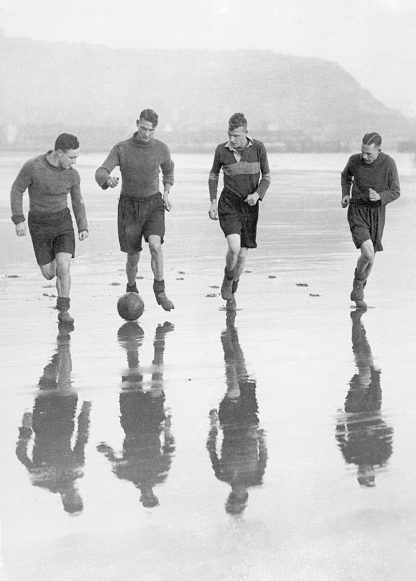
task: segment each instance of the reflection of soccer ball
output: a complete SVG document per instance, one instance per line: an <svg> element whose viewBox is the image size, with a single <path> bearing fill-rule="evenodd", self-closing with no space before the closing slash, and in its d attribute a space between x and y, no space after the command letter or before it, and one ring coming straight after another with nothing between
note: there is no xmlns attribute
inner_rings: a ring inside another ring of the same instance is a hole
<svg viewBox="0 0 416 581"><path fill-rule="evenodd" d="M139 318L142 314L144 310L144 303L141 297L136 293L132 292L128 292L119 298L117 304L117 309L120 316L124 319L128 321L133 321Z"/></svg>

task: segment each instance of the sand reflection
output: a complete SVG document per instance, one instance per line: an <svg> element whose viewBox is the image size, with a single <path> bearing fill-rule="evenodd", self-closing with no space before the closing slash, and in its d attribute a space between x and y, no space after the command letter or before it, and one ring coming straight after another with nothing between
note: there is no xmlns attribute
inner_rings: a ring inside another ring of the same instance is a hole
<svg viewBox="0 0 416 581"><path fill-rule="evenodd" d="M91 402L84 401L77 419L75 443L72 445L78 402L78 394L73 390L71 381L72 365L70 346L70 333L74 327L60 322L58 327L57 348L51 360L45 367L38 384L39 391L36 396L32 412L28 412L23 415L16 448L17 459L26 467L33 485L60 495L65 512L78 515L83 509L83 502L75 482L84 475L85 449L88 440Z"/></svg>
<svg viewBox="0 0 416 581"><path fill-rule="evenodd" d="M336 429L336 439L346 462L357 466L357 479L360 485L368 487L375 487L375 467L381 467L386 464L392 453L392 446L393 428L387 425L381 414L382 392L380 380L381 372L374 364L372 352L366 334L365 328L361 319L365 311L359 309L351 312L352 326L352 345L357 371L350 380L350 387L346 396L343 412L339 414Z"/></svg>
<svg viewBox="0 0 416 581"><path fill-rule="evenodd" d="M129 481L140 490L140 503L149 508L159 505L159 500L154 491L155 486L164 482L170 469L175 448L175 441L171 431L171 414L169 409L165 407L165 396L163 382L163 363L166 334L174 330L173 324L166 322L156 328L154 339L154 355L150 380L146 380L145 368L140 365L139 354L144 337L144 331L135 321L123 324L118 333L118 341L126 352L128 367L122 376L122 387L119 399L120 409L120 422L125 434L122 451L116 453L112 447L103 442L97 448L111 463L112 471L118 478Z"/></svg>
<svg viewBox="0 0 416 581"><path fill-rule="evenodd" d="M207 448L215 475L219 480L229 483L231 490L225 505L225 510L230 514L242 514L247 506L248 498L248 488L261 484L266 467L267 459L267 450L264 432L259 426L258 409L255 380L249 377L246 367L243 351L240 346L237 330L234 324L236 312L227 313L226 329L221 333L221 341L224 353L225 370L227 389L224 397L220 403L218 410L214 409L210 411L210 428L207 443ZM218 451L218 441L221 437L222 432L221 452Z"/></svg>

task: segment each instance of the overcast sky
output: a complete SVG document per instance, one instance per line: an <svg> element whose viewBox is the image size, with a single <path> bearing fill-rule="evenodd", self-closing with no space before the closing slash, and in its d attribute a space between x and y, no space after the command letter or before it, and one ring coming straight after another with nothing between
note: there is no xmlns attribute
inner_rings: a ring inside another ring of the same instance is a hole
<svg viewBox="0 0 416 581"><path fill-rule="evenodd" d="M198 48L237 49L242 48L269 49L279 53L318 57L338 62L381 101L408 114L416 115L416 0L84 0L0 0L1 25L7 36L26 36L41 40L60 40L98 44L116 47L155 48Z"/></svg>

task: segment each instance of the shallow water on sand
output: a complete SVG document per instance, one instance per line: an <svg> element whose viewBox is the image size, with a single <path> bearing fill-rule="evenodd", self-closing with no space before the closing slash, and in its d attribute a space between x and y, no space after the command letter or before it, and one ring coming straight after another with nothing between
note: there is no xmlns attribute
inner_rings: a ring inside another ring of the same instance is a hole
<svg viewBox="0 0 416 581"><path fill-rule="evenodd" d="M250 252L238 293L238 312L226 314L219 294L225 246L218 224L209 221L206 186L211 156L175 155L177 173L164 248L167 289L177 308L167 314L153 301L148 251L144 250L138 283L146 308L138 323L124 323L114 307L125 286L124 265L116 240L116 192L101 192L93 183L93 172L102 155L84 155L79 165L90 224L90 238L79 245L72 266L72 311L76 319L74 330L56 325L55 288L39 277L29 239L16 239L5 196L0 203L1 277L0 282L2 377L2 450L1 570L3 580L181 580L352 580L409 579L414 576L416 527L414 389L416 372L415 273L416 171L409 156L395 156L401 174L402 198L388 208L384 244L365 292L370 307L364 314L351 309L349 294L356 254L339 201L339 172L347 158L339 154L324 156L270 156L274 181L261 207L257 250ZM4 156L0 181L4 193L28 154Z"/></svg>

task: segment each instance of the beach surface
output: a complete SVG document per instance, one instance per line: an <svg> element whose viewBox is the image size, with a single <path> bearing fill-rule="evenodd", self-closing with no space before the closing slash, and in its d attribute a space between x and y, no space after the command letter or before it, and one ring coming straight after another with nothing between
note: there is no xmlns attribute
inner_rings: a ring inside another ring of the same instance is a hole
<svg viewBox="0 0 416 581"><path fill-rule="evenodd" d="M125 288L124 255L119 252L116 228L117 191L102 192L93 180L95 169L106 155L81 154L78 166L90 227L90 238L77 244L77 255L71 264L73 330L57 325L55 285L43 279L35 263L30 237L18 239L10 219L8 192L19 167L36 153L6 154L1 160L0 261L2 453L1 552L0 575L6 581L120 581L177 581L384 580L413 579L416 566L415 414L416 410L416 166L409 155L395 154L402 186L402 198L388 206L383 252L378 255L366 290L367 312L356 312L349 298L357 254L350 237L345 211L340 208L340 174L348 155L269 155L273 182L260 209L257 250L250 251L238 292L236 314L227 313L219 293L226 245L218 223L208 219L207 180L212 156L175 154L176 176L164 247L166 289L176 308L166 313L154 301L148 248L143 250L137 282L146 307L138 322L127 324L117 314L116 303Z"/></svg>

